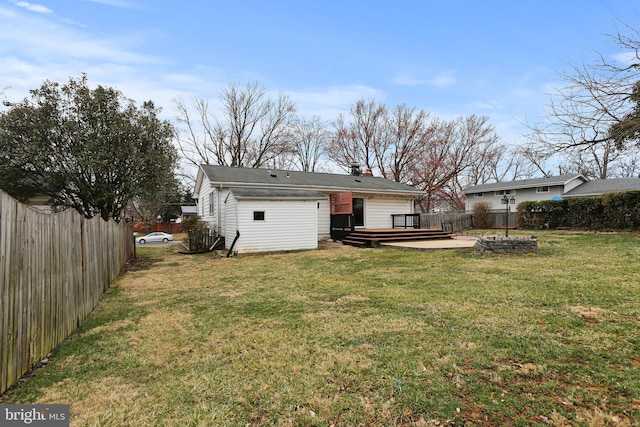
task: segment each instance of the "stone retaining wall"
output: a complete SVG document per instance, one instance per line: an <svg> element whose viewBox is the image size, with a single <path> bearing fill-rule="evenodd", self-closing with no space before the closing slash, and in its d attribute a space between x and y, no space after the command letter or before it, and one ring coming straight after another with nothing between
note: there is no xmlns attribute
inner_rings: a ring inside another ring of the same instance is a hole
<svg viewBox="0 0 640 427"><path fill-rule="evenodd" d="M494 252L498 253L511 252L519 253L534 252L538 250L537 240L536 236L530 236L526 237L482 237L477 240L474 247L478 250L485 252Z"/></svg>

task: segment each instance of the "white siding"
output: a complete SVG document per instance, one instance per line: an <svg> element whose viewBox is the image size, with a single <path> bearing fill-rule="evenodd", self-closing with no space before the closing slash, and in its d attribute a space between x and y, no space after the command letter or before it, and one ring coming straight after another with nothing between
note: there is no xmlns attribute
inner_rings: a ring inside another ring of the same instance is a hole
<svg viewBox="0 0 640 427"><path fill-rule="evenodd" d="M233 239L229 233L229 224L232 218L230 210L235 210L237 214L237 228L241 233L234 249L239 253L288 250L311 249L317 248L318 235L317 226L318 209L316 201L304 201L282 200L278 201L252 200L236 200L236 209L227 209L227 232L225 243L229 249ZM265 211L265 221L253 221L253 211ZM233 197L229 197L228 204Z"/></svg>
<svg viewBox="0 0 640 427"><path fill-rule="evenodd" d="M382 198L370 197L365 199L365 228L375 229L376 228L392 228L393 224L391 214L409 214L413 213L413 208L411 200L395 198Z"/></svg>
<svg viewBox="0 0 640 427"><path fill-rule="evenodd" d="M213 227L215 223L215 216L209 215L209 203L210 193L212 192L212 188L209 180L205 179L202 182L198 196L198 214L201 220L206 223L211 227Z"/></svg>
<svg viewBox="0 0 640 427"><path fill-rule="evenodd" d="M225 212L224 213L223 218L226 218L224 228L221 228L221 233L225 238L225 247L229 249L235 237L237 228L237 202L231 193L226 200L226 202L222 206Z"/></svg>
<svg viewBox="0 0 640 427"><path fill-rule="evenodd" d="M220 233L224 236L225 234L225 206L224 202L229 190L225 189L220 190L211 186L210 181L203 179L197 203L198 207L197 212L201 220L206 223L208 227ZM210 212L210 200L213 196L213 213Z"/></svg>
<svg viewBox="0 0 640 427"><path fill-rule="evenodd" d="M229 195L229 189L224 188L217 191L217 196L216 201L217 205L216 208L217 216L216 222L218 229L222 236L226 236L226 228L227 230L226 221L227 216L226 213L226 206L225 201ZM232 236L235 236L235 224L234 226L234 230L232 230Z"/></svg>
<svg viewBox="0 0 640 427"><path fill-rule="evenodd" d="M316 202L316 208L319 202L319 209L317 209L318 229L318 240L326 240L330 238L330 203L328 199L324 200L320 200Z"/></svg>

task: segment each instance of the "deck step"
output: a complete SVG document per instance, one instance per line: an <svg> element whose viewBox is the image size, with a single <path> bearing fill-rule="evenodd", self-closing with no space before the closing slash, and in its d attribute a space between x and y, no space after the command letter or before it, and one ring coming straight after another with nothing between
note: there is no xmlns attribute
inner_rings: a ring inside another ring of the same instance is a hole
<svg viewBox="0 0 640 427"><path fill-rule="evenodd" d="M380 242L391 242L412 241L423 240L450 239L453 237L451 233L446 232L441 229L364 229L352 232L343 239L343 244L358 246L371 247L378 246Z"/></svg>

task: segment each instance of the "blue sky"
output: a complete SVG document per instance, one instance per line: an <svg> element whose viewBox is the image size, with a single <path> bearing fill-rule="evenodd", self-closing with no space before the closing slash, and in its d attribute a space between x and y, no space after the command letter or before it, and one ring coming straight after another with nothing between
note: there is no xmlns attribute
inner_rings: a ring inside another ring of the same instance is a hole
<svg viewBox="0 0 640 427"><path fill-rule="evenodd" d="M619 20L640 28L640 0L561 0L509 1L353 0L293 1L279 0L231 1L203 0L186 1L145 0L0 0L0 90L11 100L21 99L47 79L63 82L87 72L90 84L112 85L139 102L150 99L163 108L165 119L175 117L174 99L179 96L188 101L195 96L210 99L214 109L220 90L232 83L257 82L275 92L282 91L293 98L302 116L318 115L330 121L360 99L379 99L391 107L404 103L446 119L468 114L487 115L505 143L518 143L526 131L523 122L537 122L554 86L561 84L557 74L582 61L593 62L596 51L612 61L621 52L607 35L622 27Z"/></svg>

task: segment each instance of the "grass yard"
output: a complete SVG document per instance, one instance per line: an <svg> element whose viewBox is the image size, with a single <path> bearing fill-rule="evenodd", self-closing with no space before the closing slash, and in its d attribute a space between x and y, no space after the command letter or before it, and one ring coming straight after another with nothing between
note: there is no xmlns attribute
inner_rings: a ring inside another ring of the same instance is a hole
<svg viewBox="0 0 640 427"><path fill-rule="evenodd" d="M318 250L220 259L208 254L189 256L175 254L176 247L138 247L139 261L107 294L101 305L76 333L53 353L49 363L4 396L4 403L70 403L73 426L425 426L640 425L640 235L548 232L539 235L539 252L526 255L483 255L470 249L429 252L406 252L389 249L361 249L343 246L324 246Z"/></svg>

